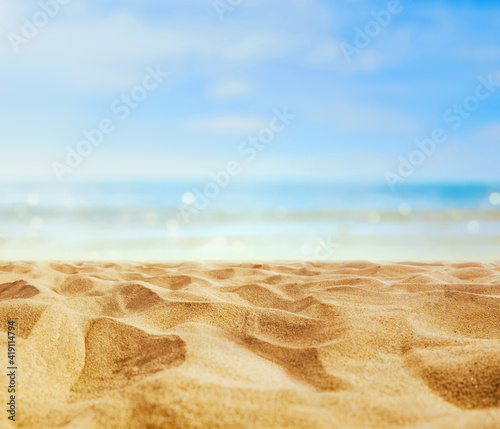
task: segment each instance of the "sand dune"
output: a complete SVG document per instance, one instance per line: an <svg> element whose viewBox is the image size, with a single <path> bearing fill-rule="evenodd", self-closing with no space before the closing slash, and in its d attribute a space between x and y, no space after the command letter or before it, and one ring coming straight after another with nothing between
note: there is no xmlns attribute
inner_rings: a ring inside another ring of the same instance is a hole
<svg viewBox="0 0 500 429"><path fill-rule="evenodd" d="M495 263L427 264L409 262L383 265L364 262L321 264L187 263L177 264L81 263L0 263L0 326L3 331L1 361L3 372L7 366L7 321L16 319L18 326L19 393L17 422L12 425L4 415L0 427L45 428L232 428L236 427L267 428L500 428L500 265ZM0 389L2 404L7 401L7 387Z"/></svg>

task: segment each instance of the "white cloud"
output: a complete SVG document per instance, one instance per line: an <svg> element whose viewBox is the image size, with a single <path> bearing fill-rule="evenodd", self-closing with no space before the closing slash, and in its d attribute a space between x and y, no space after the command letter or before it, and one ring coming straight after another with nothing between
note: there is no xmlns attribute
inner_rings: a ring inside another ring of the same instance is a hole
<svg viewBox="0 0 500 429"><path fill-rule="evenodd" d="M216 100L221 100L247 96L254 93L254 86L250 82L241 80L226 80L217 83L211 86L209 93L210 97Z"/></svg>
<svg viewBox="0 0 500 429"><path fill-rule="evenodd" d="M320 68L324 68L336 71L347 72L368 72L378 69L382 64L383 56L379 51L372 49L361 49L359 53L347 57L342 48L343 41L332 38L326 38L313 45L310 51L306 54L305 59L308 64L314 67Z"/></svg>
<svg viewBox="0 0 500 429"><path fill-rule="evenodd" d="M121 14L106 18L73 22L52 22L27 44L20 47L23 62L28 69L46 70L53 74L61 76L86 90L115 90L135 83L136 75L147 65L159 63L169 63L182 70L185 65L195 60L199 72L206 72L211 69L221 69L224 65L247 64L255 65L267 59L292 55L297 49L298 42L297 37L278 30L259 29L250 27L245 30L234 31L229 28L211 24L201 25L195 22L165 22L155 25L146 23L131 15ZM19 66L19 60L5 46L0 52L0 60L5 68Z"/></svg>
<svg viewBox="0 0 500 429"><path fill-rule="evenodd" d="M373 107L365 104L345 103L335 105L331 110L331 117L334 122L339 128L350 131L355 131L400 132L410 136L414 135L416 137L420 128L417 119L412 115L393 109L385 108L381 106Z"/></svg>
<svg viewBox="0 0 500 429"><path fill-rule="evenodd" d="M238 14L221 23L214 11L214 16L186 14L187 6L183 12L163 13L158 20L146 15L146 7L138 13L139 6L127 4L114 6L116 10L105 12L98 4L73 0L58 13L28 44L20 46L20 55L14 56L5 36L0 47L0 61L5 69L18 67L20 57L26 70L40 69L67 79L85 90L94 89L98 91L105 89L112 91L134 83L139 70L152 63L171 63L181 70L188 65L193 65L200 74L225 68L249 64L253 67L267 59L276 58L297 59L304 55L304 43L315 23L316 1L311 1L307 8L283 3L276 5L245 3L238 7L262 15L258 26L251 20L238 19ZM5 13L0 16L0 24L8 24L12 31L20 32L23 17L31 17L34 9L26 9L27 2L20 2L5 8ZM287 19L276 21L270 11L275 11ZM300 28L300 35L295 29Z"/></svg>
<svg viewBox="0 0 500 429"><path fill-rule="evenodd" d="M320 44L313 48L306 58L310 64L317 66L321 66L337 64L339 60L345 60L341 51L339 42L332 39Z"/></svg>
<svg viewBox="0 0 500 429"><path fill-rule="evenodd" d="M494 123L488 125L484 127L476 133L475 139L478 140L488 141L493 140L499 141L500 139L500 123Z"/></svg>
<svg viewBox="0 0 500 429"><path fill-rule="evenodd" d="M218 116L214 117L209 117L193 119L186 121L186 126L199 131L219 133L230 134L251 134L257 132L266 125L266 120L263 118L251 116Z"/></svg>
<svg viewBox="0 0 500 429"><path fill-rule="evenodd" d="M383 54L380 51L372 49L366 49L357 56L353 62L353 66L351 69L362 71L369 72L373 71L377 69L382 65L384 58Z"/></svg>
<svg viewBox="0 0 500 429"><path fill-rule="evenodd" d="M465 48L460 51L458 55L459 59L466 61L500 61L500 47L496 46L475 46L473 49Z"/></svg>
<svg viewBox="0 0 500 429"><path fill-rule="evenodd" d="M0 0L0 35L3 37L0 37L0 57L10 54L12 52L10 44L7 35L16 29L15 23L20 22L20 17L22 12L20 7L14 7L10 1L6 0Z"/></svg>

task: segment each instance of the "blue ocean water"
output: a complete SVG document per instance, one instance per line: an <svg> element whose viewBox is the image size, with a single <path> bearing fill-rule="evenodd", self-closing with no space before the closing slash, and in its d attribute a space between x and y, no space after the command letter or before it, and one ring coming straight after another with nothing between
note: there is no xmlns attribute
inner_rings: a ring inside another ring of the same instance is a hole
<svg viewBox="0 0 500 429"><path fill-rule="evenodd" d="M211 182L130 181L125 182L18 183L2 184L0 196L0 260L125 260L148 261L177 260L305 260L314 261L355 259L376 260L483 260L500 259L500 184L402 184L393 191L386 185L377 185L316 182L234 182L222 187Z"/></svg>

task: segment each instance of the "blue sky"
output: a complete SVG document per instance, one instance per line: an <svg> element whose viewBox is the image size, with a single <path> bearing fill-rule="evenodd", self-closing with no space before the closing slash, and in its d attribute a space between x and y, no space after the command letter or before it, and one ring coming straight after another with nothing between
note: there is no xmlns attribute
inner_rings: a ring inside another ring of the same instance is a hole
<svg viewBox="0 0 500 429"><path fill-rule="evenodd" d="M12 34L21 35L27 21L32 22L45 1L0 0L0 81L0 149L3 154L0 177L56 179L52 167L55 162L64 162L68 149L82 140L82 130L94 128L103 118L111 117L117 126L68 178L203 178L239 157L238 145L267 126L275 109L287 108L297 116L245 170L245 177L384 181L384 172L397 170L399 157L408 157L415 148L415 139L427 138L437 126L443 128L450 137L416 172L410 180L500 180L498 161L500 157L500 87L454 130L443 119L444 112L473 94L481 76L500 82L500 5L493 1L400 1L400 13L391 14L391 22L370 39L370 44L348 60L342 50L346 43L354 47L357 28L365 31L376 11L387 10L389 3L360 0L243 0L220 17L211 0L65 1L35 36L13 49ZM124 120L116 120L111 107L114 100L141 84L148 67L163 69L169 76Z"/></svg>

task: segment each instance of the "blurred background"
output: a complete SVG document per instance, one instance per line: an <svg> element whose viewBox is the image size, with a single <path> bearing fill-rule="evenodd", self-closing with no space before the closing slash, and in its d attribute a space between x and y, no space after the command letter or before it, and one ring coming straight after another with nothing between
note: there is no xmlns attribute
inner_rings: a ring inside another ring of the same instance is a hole
<svg viewBox="0 0 500 429"><path fill-rule="evenodd" d="M500 5L494 1L468 1L260 0L106 0L0 0L0 259L184 260L195 259L292 259L315 261L351 259L388 260L500 259Z"/></svg>

